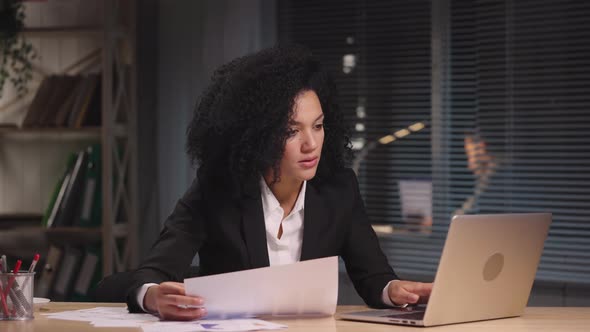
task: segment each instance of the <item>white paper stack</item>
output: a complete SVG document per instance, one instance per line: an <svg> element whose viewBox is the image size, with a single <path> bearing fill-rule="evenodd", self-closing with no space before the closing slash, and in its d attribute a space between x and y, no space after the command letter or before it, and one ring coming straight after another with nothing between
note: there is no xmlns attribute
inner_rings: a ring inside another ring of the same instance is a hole
<svg viewBox="0 0 590 332"><path fill-rule="evenodd" d="M46 314L50 319L56 319L87 322L96 327L141 327L144 332L158 332L173 331L178 332L201 331L242 331L265 330L274 330L287 328L286 325L278 324L256 319L243 319L211 320L207 319L184 322L168 321L160 321L159 318L149 314L129 314L126 308L118 307L97 307L95 308Z"/></svg>

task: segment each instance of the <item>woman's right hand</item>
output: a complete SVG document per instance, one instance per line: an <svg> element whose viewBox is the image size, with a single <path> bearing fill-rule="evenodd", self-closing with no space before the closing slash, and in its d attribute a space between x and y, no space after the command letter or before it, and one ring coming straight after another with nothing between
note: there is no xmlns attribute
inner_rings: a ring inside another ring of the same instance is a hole
<svg viewBox="0 0 590 332"><path fill-rule="evenodd" d="M176 282L164 282L158 285L152 286L148 289L144 298L144 308L149 312L154 313L158 313L159 317L164 320L192 320L201 318L206 315L206 310L203 306L204 302L201 297L187 296L185 292L184 284Z"/></svg>

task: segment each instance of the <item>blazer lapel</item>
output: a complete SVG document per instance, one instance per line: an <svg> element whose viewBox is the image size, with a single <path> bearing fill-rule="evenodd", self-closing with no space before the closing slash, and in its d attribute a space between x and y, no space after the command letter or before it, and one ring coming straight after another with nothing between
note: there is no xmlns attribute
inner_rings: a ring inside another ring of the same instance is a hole
<svg viewBox="0 0 590 332"><path fill-rule="evenodd" d="M304 225L302 247L300 261L318 258L319 249L318 245L322 242L321 235L322 224L328 221L329 214L318 189L313 181L308 181L306 191L304 210Z"/></svg>
<svg viewBox="0 0 590 332"><path fill-rule="evenodd" d="M260 193L260 189L252 185L248 193L243 196L241 200L242 218L242 232L248 252L251 268L265 267L269 266L269 261L266 237L266 233L264 217Z"/></svg>

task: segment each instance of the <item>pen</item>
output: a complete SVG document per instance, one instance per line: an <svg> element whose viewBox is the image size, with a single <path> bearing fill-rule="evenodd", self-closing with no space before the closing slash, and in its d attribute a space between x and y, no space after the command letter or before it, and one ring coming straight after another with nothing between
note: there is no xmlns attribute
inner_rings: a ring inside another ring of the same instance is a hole
<svg viewBox="0 0 590 332"><path fill-rule="evenodd" d="M34 272L36 266L40 258L40 256L37 252L34 257L32 262L28 270L28 273L30 273ZM29 281L32 277L27 277L29 278L26 278L22 286L21 287L22 290L25 290L28 285Z"/></svg>
<svg viewBox="0 0 590 332"><path fill-rule="evenodd" d="M40 256L37 252L34 257L32 262L29 268L28 272L31 273L33 272L40 258Z"/></svg>
<svg viewBox="0 0 590 332"><path fill-rule="evenodd" d="M8 296L9 290L11 289L14 282L16 278L16 273L17 275L19 271L22 264L22 261L18 259L13 270L13 272L14 276L11 276L9 280L6 288L4 291L4 297Z"/></svg>
<svg viewBox="0 0 590 332"><path fill-rule="evenodd" d="M0 300L5 317L9 316L8 306L6 300L6 296L2 288L2 283L0 279ZM7 271L7 265L6 256L2 255L0 259L0 273L6 273Z"/></svg>
<svg viewBox="0 0 590 332"><path fill-rule="evenodd" d="M16 281L16 277L20 270L22 263L21 259L17 261L13 270L13 274L8 281L8 283L4 291L4 296L5 300L9 295L15 306L16 314L19 316L23 315L27 310L19 298L19 292L21 296L23 292L20 292L20 287L18 287L18 282Z"/></svg>
<svg viewBox="0 0 590 332"><path fill-rule="evenodd" d="M9 296L12 301L14 305L14 309L16 312L17 316L24 316L30 309L30 305L26 298L20 289L17 281L15 281L12 288L9 291Z"/></svg>
<svg viewBox="0 0 590 332"><path fill-rule="evenodd" d="M8 306L6 300L6 298L0 282L0 298L2 309L4 313L5 317L9 317L10 314L8 310Z"/></svg>
<svg viewBox="0 0 590 332"><path fill-rule="evenodd" d="M17 261L13 270L14 275L15 274L19 274L18 273L20 270L22 264L22 260L17 260Z"/></svg>
<svg viewBox="0 0 590 332"><path fill-rule="evenodd" d="M28 275L24 280L24 281L21 287L16 279L11 288L8 290L10 298L15 305L17 312L17 316L23 316L31 311L31 305L28 300L25 296L23 292L26 288L32 276ZM34 257L28 270L29 274L33 272L39 260L40 256L37 252Z"/></svg>

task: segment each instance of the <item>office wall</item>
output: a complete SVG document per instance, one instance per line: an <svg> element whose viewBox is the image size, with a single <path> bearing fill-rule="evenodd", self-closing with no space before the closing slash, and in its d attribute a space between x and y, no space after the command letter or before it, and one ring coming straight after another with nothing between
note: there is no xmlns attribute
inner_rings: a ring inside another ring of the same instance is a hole
<svg viewBox="0 0 590 332"><path fill-rule="evenodd" d="M147 251L155 240L160 230L159 201L158 190L159 186L158 179L158 152L156 148L158 142L157 127L158 87L158 39L153 37L158 35L159 19L159 5L158 0L142 0L137 9L137 89L138 99L137 103L138 111L138 169L139 223L138 236L140 240L138 244L139 257L144 257Z"/></svg>
<svg viewBox="0 0 590 332"><path fill-rule="evenodd" d="M194 177L194 171L185 153L185 132L195 103L202 90L208 84L209 78L215 68L236 57L273 45L275 41L274 16L274 0L255 0L249 1L227 0L207 0L201 1L175 0L158 2L158 23L157 36L158 44L155 50L158 54L157 69L158 84L157 89L157 125L156 129L158 158L157 164L159 192L158 196L159 222L163 223L172 210L176 202L186 189Z"/></svg>

